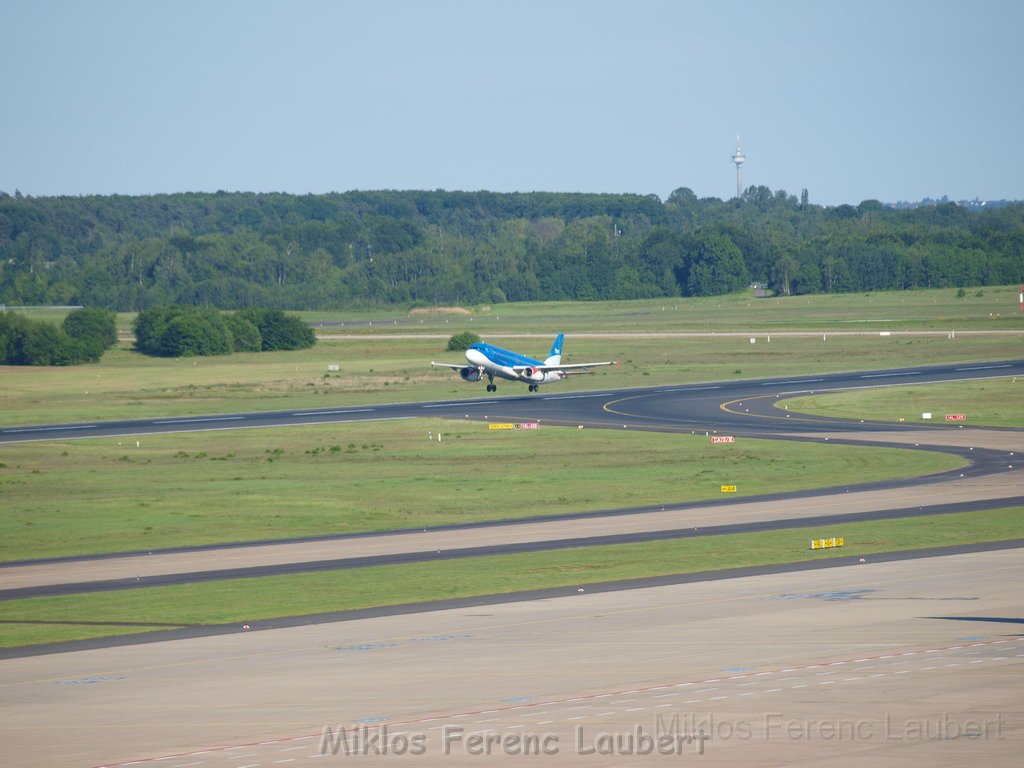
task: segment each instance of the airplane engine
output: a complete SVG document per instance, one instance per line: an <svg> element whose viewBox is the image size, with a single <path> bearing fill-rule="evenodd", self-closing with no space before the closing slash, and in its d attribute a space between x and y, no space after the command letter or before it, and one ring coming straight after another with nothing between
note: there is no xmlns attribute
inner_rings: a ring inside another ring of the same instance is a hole
<svg viewBox="0 0 1024 768"><path fill-rule="evenodd" d="M481 371L478 367L471 366L460 368L459 372L462 379L469 382L476 382L481 380Z"/></svg>
<svg viewBox="0 0 1024 768"><path fill-rule="evenodd" d="M522 376L530 381L539 382L543 382L545 379L545 375L543 371L539 371L531 367L527 367L522 372Z"/></svg>

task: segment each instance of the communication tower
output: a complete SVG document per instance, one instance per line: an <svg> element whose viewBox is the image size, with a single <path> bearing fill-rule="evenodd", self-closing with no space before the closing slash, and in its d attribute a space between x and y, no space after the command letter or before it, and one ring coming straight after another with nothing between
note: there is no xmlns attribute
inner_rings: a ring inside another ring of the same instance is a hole
<svg viewBox="0 0 1024 768"><path fill-rule="evenodd" d="M737 196L738 198L742 196L743 189L742 182L742 166L746 159L740 147L740 137L737 135L737 145L735 154L731 157L736 166L737 182Z"/></svg>

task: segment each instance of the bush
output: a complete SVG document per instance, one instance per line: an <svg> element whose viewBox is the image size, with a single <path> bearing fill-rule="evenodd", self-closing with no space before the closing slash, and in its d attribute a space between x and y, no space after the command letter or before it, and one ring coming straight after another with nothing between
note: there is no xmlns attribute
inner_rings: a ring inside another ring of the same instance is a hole
<svg viewBox="0 0 1024 768"><path fill-rule="evenodd" d="M116 317L113 312L97 308L86 307L73 311L67 315L63 322L63 328L67 335L78 342L89 359L98 361L104 351L117 343Z"/></svg>
<svg viewBox="0 0 1024 768"><path fill-rule="evenodd" d="M174 306L150 308L139 313L135 323L136 349L145 354L168 357L218 355L229 354L235 351L255 351L290 350L312 347L315 343L315 333L296 316L285 315L282 311L252 308L227 315L211 308Z"/></svg>
<svg viewBox="0 0 1024 768"><path fill-rule="evenodd" d="M135 345L136 349L144 354L160 356L161 336L166 332L168 324L179 311L183 311L184 307L153 307L142 311L137 315L134 323Z"/></svg>
<svg viewBox="0 0 1024 768"><path fill-rule="evenodd" d="M450 336L447 346L447 351L464 351L474 344L481 341L480 337L474 333L467 331Z"/></svg>
<svg viewBox="0 0 1024 768"><path fill-rule="evenodd" d="M139 351L150 355L168 357L222 355L229 354L234 350L234 339L227 320L219 311L209 308L175 306L150 308L138 314L135 324L136 347Z"/></svg>
<svg viewBox="0 0 1024 768"><path fill-rule="evenodd" d="M251 323L258 328L262 339L262 351L292 350L310 348L315 345L316 339L314 331L298 317L293 315L286 315L283 311L276 309L247 308L236 312L236 316Z"/></svg>
<svg viewBox="0 0 1024 768"><path fill-rule="evenodd" d="M173 318L160 338L160 355L170 357L226 355L233 351L233 343L231 334L223 317L217 313L211 316L207 313L193 312L185 312Z"/></svg>
<svg viewBox="0 0 1024 768"><path fill-rule="evenodd" d="M18 315L0 312L0 364L16 365L65 366L99 359L103 351L68 335L63 328L44 321L33 321Z"/></svg>
<svg viewBox="0 0 1024 768"><path fill-rule="evenodd" d="M262 339L260 331L253 323L233 313L225 318L233 339L233 350L237 352L259 352L262 348Z"/></svg>

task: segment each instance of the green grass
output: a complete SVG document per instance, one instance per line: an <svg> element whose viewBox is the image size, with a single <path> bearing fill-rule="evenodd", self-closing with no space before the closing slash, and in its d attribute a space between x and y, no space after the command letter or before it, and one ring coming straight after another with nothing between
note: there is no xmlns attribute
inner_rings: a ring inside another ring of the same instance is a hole
<svg viewBox="0 0 1024 768"><path fill-rule="evenodd" d="M966 414L966 420L960 423L970 426L990 426L1024 428L1024 379L1003 378L980 381L876 388L822 393L803 397L783 400L776 403L776 407L788 407L789 411L836 417L928 424L945 424L945 414ZM932 413L931 420L922 419L922 413Z"/></svg>
<svg viewBox="0 0 1024 768"><path fill-rule="evenodd" d="M290 409L306 409L485 396L484 383L467 384L450 371L430 367L430 361L461 362L462 354L446 352L444 339L359 339L323 341L311 350L191 359L161 359L142 356L123 346L107 353L99 364L62 368L8 367L0 369L0 421L4 426ZM623 364L542 388L546 392L659 385L869 369L959 361L1006 359L1024 356L1024 335L967 337L878 336L778 337L752 344L744 337L658 338L575 338L567 337L565 363L617 359ZM545 334L535 339L493 339L499 344L544 357L553 337ZM498 394L525 394L525 386L502 381ZM329 364L339 364L340 372L328 373Z"/></svg>
<svg viewBox="0 0 1024 768"><path fill-rule="evenodd" d="M581 585L603 581L850 556L869 556L873 553L1024 537L1024 507L998 510L752 533L480 558L218 582L0 602L0 623L0 634L0 646L46 642L56 639L71 639L75 629L68 623L55 635L50 625L40 624L33 635L30 622L100 621L189 625L256 622L278 617L552 587ZM810 551L811 538L843 536L847 545L841 549ZM92 634L95 626L82 629Z"/></svg>
<svg viewBox="0 0 1024 768"><path fill-rule="evenodd" d="M751 291L715 297L699 298L676 297L628 301L586 302L530 302L467 307L472 315L410 314L398 308L364 311L315 311L299 313L309 322L354 321L332 329L342 333L438 333L462 324L480 334L504 331L552 333L556 330L639 332L683 330L698 331L789 330L852 330L1021 329L1024 323L1018 308L1017 285L969 289L963 298L957 298L957 288L885 292L832 294L754 299Z"/></svg>
<svg viewBox="0 0 1024 768"><path fill-rule="evenodd" d="M80 640L119 635L136 634L171 628L166 626L135 625L127 626L121 624L65 623L61 622L49 623L44 621L34 622L0 622L0 647L15 647L50 642Z"/></svg>
<svg viewBox="0 0 1024 768"><path fill-rule="evenodd" d="M930 473L960 466L961 460L948 454L908 450L740 439L736 444L711 445L706 436L659 434L637 431L547 427L526 431L491 431L484 423L434 420L401 420L301 427L141 436L138 440L110 438L0 445L0 492L4 500L0 521L0 561L225 542L414 527L721 498L721 484L738 485L737 497ZM442 442L427 438L442 431Z"/></svg>

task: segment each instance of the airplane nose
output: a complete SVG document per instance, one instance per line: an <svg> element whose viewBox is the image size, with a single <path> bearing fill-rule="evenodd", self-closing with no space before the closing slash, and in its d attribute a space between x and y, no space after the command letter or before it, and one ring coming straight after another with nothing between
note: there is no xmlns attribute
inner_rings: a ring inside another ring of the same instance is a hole
<svg viewBox="0 0 1024 768"><path fill-rule="evenodd" d="M468 349L465 354L466 357L469 362L477 366L482 366L488 361L485 355L479 351L474 349Z"/></svg>

